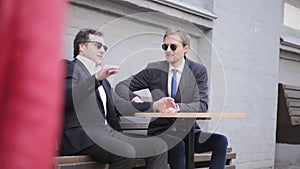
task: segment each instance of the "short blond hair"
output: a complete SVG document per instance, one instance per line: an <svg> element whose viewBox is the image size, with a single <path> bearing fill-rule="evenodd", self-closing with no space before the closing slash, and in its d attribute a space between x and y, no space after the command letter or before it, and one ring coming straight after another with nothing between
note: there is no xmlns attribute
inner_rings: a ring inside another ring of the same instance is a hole
<svg viewBox="0 0 300 169"><path fill-rule="evenodd" d="M178 35L181 39L184 46L187 45L190 47L191 38L188 33L183 30L182 28L178 27L172 27L167 29L163 38L164 41L166 37L170 35Z"/></svg>

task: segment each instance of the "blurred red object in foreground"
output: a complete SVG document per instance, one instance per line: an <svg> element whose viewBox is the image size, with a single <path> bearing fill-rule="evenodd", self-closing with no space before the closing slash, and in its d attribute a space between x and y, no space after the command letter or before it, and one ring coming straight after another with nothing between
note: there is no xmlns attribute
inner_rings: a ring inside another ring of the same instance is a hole
<svg viewBox="0 0 300 169"><path fill-rule="evenodd" d="M5 169L47 169L54 168L53 163L53 157L56 153L55 146L55 137L57 137L61 126L61 122L63 94L63 66L59 64L62 54L62 46L66 2L61 0L0 0L0 94L0 168Z"/></svg>

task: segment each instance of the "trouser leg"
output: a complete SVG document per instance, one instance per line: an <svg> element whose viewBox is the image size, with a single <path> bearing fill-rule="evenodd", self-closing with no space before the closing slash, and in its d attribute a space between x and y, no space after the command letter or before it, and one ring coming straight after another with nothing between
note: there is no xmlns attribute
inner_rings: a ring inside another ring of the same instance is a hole
<svg viewBox="0 0 300 169"><path fill-rule="evenodd" d="M83 154L88 155L95 160L101 163L108 163L109 165L109 169L131 169L133 166L134 162L134 158L130 158L130 157L135 156L135 150L131 145L127 143L122 143L124 144L115 145L117 146L125 152L127 152L128 156L126 157L120 156L111 152L108 150L104 149L96 144L84 150L77 154Z"/></svg>
<svg viewBox="0 0 300 169"><path fill-rule="evenodd" d="M146 162L146 169L167 169L167 160L168 156L167 152L168 148L166 143L161 139L155 136L151 137L143 135L131 134L133 133L129 134L126 133L125 137L122 139L124 139L135 148L136 152L136 157L139 158L144 158Z"/></svg>
<svg viewBox="0 0 300 169"><path fill-rule="evenodd" d="M175 135L179 133L174 132L170 132L160 135L160 137L167 143L168 147L168 162L170 166L171 169L185 169L185 145L183 139L179 136L181 135Z"/></svg>
<svg viewBox="0 0 300 169"><path fill-rule="evenodd" d="M145 159L146 163L146 169L167 169L167 152L160 154L155 156L149 157Z"/></svg>
<svg viewBox="0 0 300 169"><path fill-rule="evenodd" d="M168 151L168 162L170 166L171 169L185 169L185 146L184 141L180 141L180 142Z"/></svg>
<svg viewBox="0 0 300 169"><path fill-rule="evenodd" d="M198 132L195 135L195 151L196 153L200 153L205 152L212 151L212 156L210 164L210 169L224 169L226 161L227 146L228 144L227 138L223 135L214 133Z"/></svg>

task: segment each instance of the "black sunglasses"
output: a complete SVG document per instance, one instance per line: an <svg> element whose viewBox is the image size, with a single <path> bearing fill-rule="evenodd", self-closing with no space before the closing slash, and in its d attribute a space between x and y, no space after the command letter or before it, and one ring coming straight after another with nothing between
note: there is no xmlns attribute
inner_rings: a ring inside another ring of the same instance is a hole
<svg viewBox="0 0 300 169"><path fill-rule="evenodd" d="M104 45L100 42L96 41L86 41L86 43L95 43L98 49L101 49L102 45L104 49L104 51L106 51L108 50L108 47Z"/></svg>
<svg viewBox="0 0 300 169"><path fill-rule="evenodd" d="M169 45L167 44L162 44L162 49L166 51L170 45L170 47L171 50L174 51L177 49L177 45L175 44L169 44Z"/></svg>

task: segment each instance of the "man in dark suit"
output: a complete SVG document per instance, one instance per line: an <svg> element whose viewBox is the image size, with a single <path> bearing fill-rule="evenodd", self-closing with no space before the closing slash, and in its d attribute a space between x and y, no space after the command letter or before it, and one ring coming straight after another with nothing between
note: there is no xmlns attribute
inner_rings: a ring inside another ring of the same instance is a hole
<svg viewBox="0 0 300 169"><path fill-rule="evenodd" d="M133 167L134 157L141 157L146 158L146 168L153 169L167 169L167 145L163 140L156 138L150 138L145 141L124 135L120 132L121 130L117 113L116 106L121 110L127 110L131 112L135 111L134 107L128 106L132 104L116 96L111 90L110 84L106 78L118 72L118 67L114 65L105 65L101 68L102 59L107 49L105 45L102 33L92 29L82 29L77 34L74 40L74 61L67 61L67 67L65 95L65 105L64 128L60 151L61 155L88 155L100 162L109 163L109 169L128 169ZM138 103L136 107L143 107L145 103Z"/></svg>
<svg viewBox="0 0 300 169"><path fill-rule="evenodd" d="M161 61L149 63L146 68L135 75L117 84L116 89L116 93L121 97L135 101L141 101L141 99L132 92L144 89L149 89L151 93L153 101L156 101L162 98L173 97L175 106L166 106L154 103L153 104L149 111L154 111L158 110L165 113L190 112L206 112L208 108L208 77L206 68L200 64L189 60L186 56L190 46L190 36L183 30L175 27L167 30L163 38L163 43L162 47L165 52L166 61ZM150 122L148 134L163 137L168 144L169 148L168 159L171 169L184 169L185 167L184 161L185 149L183 138L189 129L186 121L182 119L166 118L158 118ZM213 151L210 166L211 169L223 169L225 165L227 145L227 138L221 134L199 132L201 130L195 130L195 152L202 152ZM189 127L193 127L192 123Z"/></svg>

